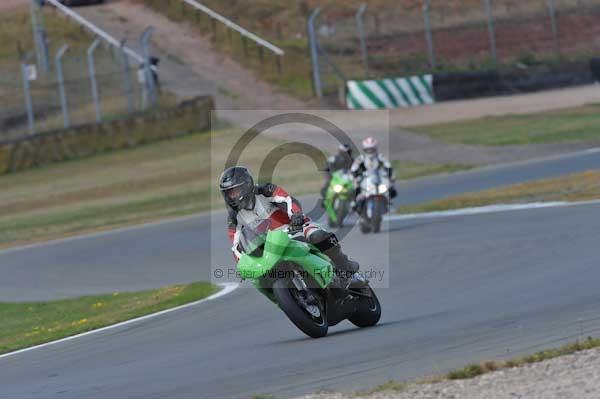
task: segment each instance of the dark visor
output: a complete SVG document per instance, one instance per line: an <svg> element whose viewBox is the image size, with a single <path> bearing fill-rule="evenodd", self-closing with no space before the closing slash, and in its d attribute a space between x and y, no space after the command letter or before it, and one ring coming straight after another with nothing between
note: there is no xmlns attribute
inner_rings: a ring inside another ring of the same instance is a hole
<svg viewBox="0 0 600 399"><path fill-rule="evenodd" d="M225 195L231 200L237 200L241 197L243 192L243 188L242 186L238 186L225 191Z"/></svg>

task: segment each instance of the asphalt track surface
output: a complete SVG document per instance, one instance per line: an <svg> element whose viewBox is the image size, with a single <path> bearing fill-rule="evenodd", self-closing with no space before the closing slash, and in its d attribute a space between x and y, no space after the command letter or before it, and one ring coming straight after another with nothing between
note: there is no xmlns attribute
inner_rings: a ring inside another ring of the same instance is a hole
<svg viewBox="0 0 600 399"><path fill-rule="evenodd" d="M0 359L0 398L247 398L259 393L288 397L321 389L358 390L393 379L408 379L444 371L473 361L517 355L600 332L600 295L597 288L600 275L599 228L600 204L433 219L389 222L385 234L366 237L351 231L342 243L364 266L385 263L387 256L393 260L386 269L390 287L378 289L384 312L380 326L360 331L346 322L332 328L327 338L311 341L294 328L281 312L247 285L213 302L94 335ZM210 242L210 216L204 215L173 222L0 253L0 300L45 299L124 289L139 289L171 283L210 279L211 263L230 264L227 240ZM403 204L524 180L599 168L600 154L590 153L418 181L402 186Z"/></svg>
<svg viewBox="0 0 600 399"><path fill-rule="evenodd" d="M223 214L209 215L205 214L129 229L13 250L0 251L0 301L18 301L45 300L125 290L136 290L159 287L170 284L210 279L210 269L206 264L211 257L218 264L229 264L231 259L227 241L224 236L224 218ZM600 153L595 149L574 154L533 161L479 169L473 171L406 182L400 185L397 205L412 204L442 198L446 196L510 184L562 175L600 168ZM206 238L215 235L212 241Z"/></svg>

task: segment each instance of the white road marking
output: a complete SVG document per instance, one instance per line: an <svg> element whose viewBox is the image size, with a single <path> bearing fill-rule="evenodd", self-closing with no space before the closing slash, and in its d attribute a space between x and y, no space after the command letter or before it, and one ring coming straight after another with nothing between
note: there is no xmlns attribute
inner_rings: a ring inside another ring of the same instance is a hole
<svg viewBox="0 0 600 399"><path fill-rule="evenodd" d="M476 215L525 210L549 208L568 207L590 205L596 205L600 204L600 200L594 200L590 201L570 202L542 202L519 204L502 204L478 207L456 209L454 210L440 211L419 213L392 215L384 218L389 221L398 221L418 219L437 218L442 218L456 216Z"/></svg>
<svg viewBox="0 0 600 399"><path fill-rule="evenodd" d="M600 205L600 200L593 200L589 201L569 202L541 202L521 204L503 204L443 211L386 216L384 220L391 221L399 221L416 219L439 218L458 216L488 214L503 212L550 208L571 207L589 205ZM1 359L37 349L80 338L89 335L95 334L153 318L187 308L222 297L234 291L239 287L239 283L226 283L220 284L223 288L215 294L201 300L177 307L126 321L91 331L35 346L0 355ZM69 241L91 237L87 235L49 242L37 244L33 244L28 246L0 251L0 254L39 246L49 245L53 243ZM109 234L119 231L135 230L141 228L148 227L148 225L143 225L116 230L93 234L90 236L97 236ZM167 220L150 224L149 225L157 225L171 223L177 220ZM198 215L191 215L178 219L183 220L199 217Z"/></svg>
<svg viewBox="0 0 600 399"><path fill-rule="evenodd" d="M208 297L201 300L151 314L115 324L105 327L53 341L23 349L1 355L0 354L0 359L6 358L30 351L69 341L77 339L86 336L118 328L127 325L158 317L163 315L199 305L205 302L211 301L224 296L234 291L239 287L239 283L226 283L222 284L218 284L223 288L220 291Z"/></svg>

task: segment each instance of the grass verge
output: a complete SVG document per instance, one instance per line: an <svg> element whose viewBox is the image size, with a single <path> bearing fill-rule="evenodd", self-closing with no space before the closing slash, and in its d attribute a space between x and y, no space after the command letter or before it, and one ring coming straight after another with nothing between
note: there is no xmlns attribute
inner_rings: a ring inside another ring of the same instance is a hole
<svg viewBox="0 0 600 399"><path fill-rule="evenodd" d="M578 107L527 115L512 115L488 117L474 120L448 123L412 128L416 132L423 133L435 139L451 143L491 146L512 145L541 144L574 141L589 141L600 140L600 103Z"/></svg>
<svg viewBox="0 0 600 399"><path fill-rule="evenodd" d="M215 132L198 134L130 149L101 154L90 158L55 164L14 174L0 176L0 247L45 240L185 215L222 207L222 199L215 186L220 171L213 170L224 163L225 158L242 132L235 129L224 129ZM285 157L276 168L272 181L283 186L295 195L317 193L324 178L308 158L299 155ZM281 142L262 136L247 147L241 162L257 172L266 154ZM405 163L396 163L399 178L404 179L467 168L466 166Z"/></svg>
<svg viewBox="0 0 600 399"><path fill-rule="evenodd" d="M537 352L533 354L504 361L489 361L468 365L460 369L451 371L444 375L430 377L414 382L406 382L390 381L375 388L367 392L367 394L388 391L402 391L415 386L436 383L451 380L461 380L474 378L478 376L500 370L518 367L522 367L526 365L545 361L591 349L600 348L600 339L596 339L589 337L583 342L578 341L568 344L556 349L550 349Z"/></svg>
<svg viewBox="0 0 600 399"><path fill-rule="evenodd" d="M463 164L443 164L425 163L407 162L393 161L392 163L398 179L401 180L407 180L434 175L446 174L473 169L475 166Z"/></svg>
<svg viewBox="0 0 600 399"><path fill-rule="evenodd" d="M20 303L0 303L0 354L9 352L49 342L114 324L199 300L209 296L217 291L216 287L208 283L199 282L186 285L175 285L159 289L136 292L115 293L107 295L89 296L73 299L50 302Z"/></svg>
<svg viewBox="0 0 600 399"><path fill-rule="evenodd" d="M587 171L561 177L524 183L478 192L464 194L422 204L400 207L398 213L415 213L439 211L499 204L523 203L553 201L582 201L600 199L600 171Z"/></svg>

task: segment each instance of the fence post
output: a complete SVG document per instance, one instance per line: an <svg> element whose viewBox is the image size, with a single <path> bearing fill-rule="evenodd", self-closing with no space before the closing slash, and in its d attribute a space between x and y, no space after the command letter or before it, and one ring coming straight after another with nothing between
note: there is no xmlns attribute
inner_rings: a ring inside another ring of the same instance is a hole
<svg viewBox="0 0 600 399"><path fill-rule="evenodd" d="M489 34L490 46L491 55L494 62L496 65L498 63L496 43L496 38L494 25L492 5L491 0L483 0L484 2L485 9L487 20L488 30Z"/></svg>
<svg viewBox="0 0 600 399"><path fill-rule="evenodd" d="M91 88L94 105L96 120L97 123L101 123L102 115L99 94L96 75L94 56L94 52L100 43L100 39L96 38L87 50L88 65Z"/></svg>
<svg viewBox="0 0 600 399"><path fill-rule="evenodd" d="M246 59L248 56L247 41L245 36L241 36L242 45L243 49L243 54Z"/></svg>
<svg viewBox="0 0 600 399"><path fill-rule="evenodd" d="M157 102L156 93L156 88L152 68L150 57L150 40L155 28L150 25L143 33L140 39L140 46L142 49L142 53L144 60L144 77L146 92L151 104L155 106ZM144 104L144 109L146 108L147 104Z"/></svg>
<svg viewBox="0 0 600 399"><path fill-rule="evenodd" d="M128 112L131 113L135 110L134 109L133 90L130 75L130 68L129 59L126 53L125 49L126 39L123 39L120 44L120 55L121 64L123 72L123 82L125 94L127 98L128 106Z"/></svg>
<svg viewBox="0 0 600 399"><path fill-rule="evenodd" d="M65 53L69 48L69 45L65 44L60 48L56 54L55 59L55 65L59 90L62 111L63 115L64 127L66 128L70 127L70 120L67 100L65 86L63 70L62 65L62 58Z"/></svg>
<svg viewBox="0 0 600 399"><path fill-rule="evenodd" d="M556 9L554 0L547 0L547 5L551 22L551 24L556 53L557 53L557 57L561 57L561 48L558 28L558 24L556 16Z"/></svg>
<svg viewBox="0 0 600 399"><path fill-rule="evenodd" d="M430 67L433 69L435 69L437 65L436 62L435 51L432 33L430 17L430 0L425 0L423 7L424 25L428 50L428 55Z"/></svg>
<svg viewBox="0 0 600 399"><path fill-rule="evenodd" d="M307 25L310 52L312 65L313 85L315 94L318 98L322 98L323 94L322 89L322 84L319 63L319 59L317 37L314 26L314 22L320 12L320 8L315 8L310 14L308 18Z"/></svg>
<svg viewBox="0 0 600 399"><path fill-rule="evenodd" d="M233 33L231 29L227 29L227 33L229 45L231 48L233 54Z"/></svg>
<svg viewBox="0 0 600 399"><path fill-rule="evenodd" d="M45 73L49 72L49 50L45 25L44 17L42 9L40 7L39 12L39 39L40 47L42 58L42 66Z"/></svg>
<svg viewBox="0 0 600 399"><path fill-rule="evenodd" d="M30 0L30 11L34 42L36 54L38 68L45 73L48 72L48 49L46 41L46 36L43 18L41 16L40 4L35 0Z"/></svg>
<svg viewBox="0 0 600 399"><path fill-rule="evenodd" d="M29 131L31 135L35 134L35 126L32 101L30 89L29 78L27 70L27 66L25 63L21 63L21 68L23 83L25 102L28 120Z"/></svg>
<svg viewBox="0 0 600 399"><path fill-rule="evenodd" d="M368 52L365 33L364 24L364 15L367 9L367 4L362 4L358 9L355 16L359 41L363 62L365 73L365 79L369 77Z"/></svg>
<svg viewBox="0 0 600 399"><path fill-rule="evenodd" d="M212 31L212 40L215 44L217 41L217 29L216 21L212 18L210 18L210 22Z"/></svg>
<svg viewBox="0 0 600 399"><path fill-rule="evenodd" d="M276 64L278 75L281 76L283 71L283 68L282 57L277 55L274 55L276 60Z"/></svg>
<svg viewBox="0 0 600 399"><path fill-rule="evenodd" d="M258 45L258 52L260 64L263 65L264 63L264 51L262 46L260 45Z"/></svg>
<svg viewBox="0 0 600 399"><path fill-rule="evenodd" d="M185 2L182 1L180 4L180 13L182 20L185 20L186 15L187 15L186 11L186 7Z"/></svg>
<svg viewBox="0 0 600 399"><path fill-rule="evenodd" d="M38 67L41 69L41 58L39 41L37 16L36 11L37 4L35 0L30 0L30 15L32 27L36 58Z"/></svg>

